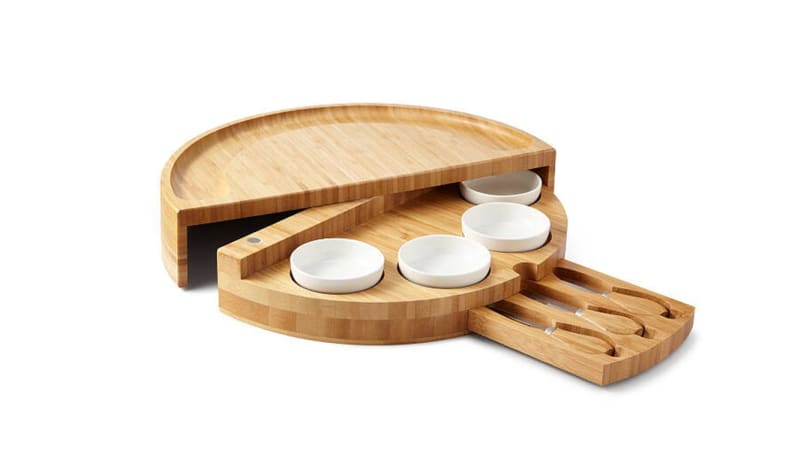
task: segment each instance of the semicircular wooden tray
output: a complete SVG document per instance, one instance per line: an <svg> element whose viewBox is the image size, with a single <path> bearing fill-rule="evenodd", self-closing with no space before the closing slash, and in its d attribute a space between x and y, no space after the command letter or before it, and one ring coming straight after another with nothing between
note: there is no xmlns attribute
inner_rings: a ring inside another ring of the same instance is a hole
<svg viewBox="0 0 792 451"><path fill-rule="evenodd" d="M547 144L524 132L497 122L462 113L419 107L375 104L355 104L305 108L265 114L227 124L197 137L184 145L166 163L161 176L162 250L167 270L180 287L188 283L187 250L187 229L191 226L285 211L431 187L478 177L533 168L551 169L555 162L555 151ZM544 175L552 182L552 173Z"/></svg>
<svg viewBox="0 0 792 451"><path fill-rule="evenodd" d="M665 358L683 342L693 326L694 307L565 260L567 214L553 192L555 151L534 137L504 125L472 116L439 110L388 105L349 105L303 109L255 117L213 131L183 147L166 165L162 181L163 213L163 254L170 273L181 284L186 283L186 245L179 231L189 225L308 207L312 207L225 246L218 251L218 281L220 310L238 319L274 331L305 338L345 343L376 344L409 343L448 338L474 332L597 384L607 384L638 374ZM437 233L461 235L460 216L471 205L460 197L455 181L524 169L534 169L543 179L542 195L535 206L551 218L551 236L542 248L526 253L492 252L491 272L482 282L463 288L443 289L420 286L405 279L397 269L397 251L404 242L419 236ZM298 245L315 239L340 236L361 240L379 248L385 256L384 276L376 286L361 292L341 295L316 293L297 285L290 276L288 257ZM184 245L184 261L173 251Z"/></svg>

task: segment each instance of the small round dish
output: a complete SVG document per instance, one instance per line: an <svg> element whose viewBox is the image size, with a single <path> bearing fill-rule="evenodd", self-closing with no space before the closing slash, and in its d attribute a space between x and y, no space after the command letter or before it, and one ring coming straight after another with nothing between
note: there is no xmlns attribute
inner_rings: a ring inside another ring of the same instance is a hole
<svg viewBox="0 0 792 451"><path fill-rule="evenodd" d="M342 293L350 293L365 290L377 284L382 277L384 266L384 256L377 248L361 241L341 238L329 238L311 241L303 244L294 250L290 257L291 273L296 283L307 289L318 292L337 294Z"/></svg>
<svg viewBox="0 0 792 451"><path fill-rule="evenodd" d="M479 282L486 277L490 269L491 255L485 247L477 242L453 235L427 235L412 240L402 245L398 252L398 262L400 271L405 278L417 284L437 288L455 288L468 286Z"/></svg>
<svg viewBox="0 0 792 451"><path fill-rule="evenodd" d="M531 171L520 171L511 173L486 177L460 182L460 192L464 199L474 204L479 204L491 202L509 202L527 205L534 203L538 198L541 192L542 180L539 175Z"/></svg>
<svg viewBox="0 0 792 451"><path fill-rule="evenodd" d="M482 244L490 250L504 252L523 252L533 250L542 246L547 241L551 225L549 218L542 212L529 206L505 202L492 202L478 205L470 208L461 216L463 235Z"/></svg>

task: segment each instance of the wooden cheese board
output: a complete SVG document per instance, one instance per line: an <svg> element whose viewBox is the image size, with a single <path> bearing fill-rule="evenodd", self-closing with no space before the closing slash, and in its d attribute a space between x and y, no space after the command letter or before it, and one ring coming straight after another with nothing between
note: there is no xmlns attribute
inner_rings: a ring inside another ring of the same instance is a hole
<svg viewBox="0 0 792 451"><path fill-rule="evenodd" d="M303 109L260 116L218 129L186 145L170 160L163 173L163 253L168 271L181 286L186 282L186 228L190 225L310 207L220 248L217 255L219 302L222 312L265 329L299 337L341 343L370 344L412 343L449 338L473 332L602 386L627 378L656 364L681 345L693 327L694 307L566 260L567 216L553 190L555 151L531 135L485 119L439 110L388 105L347 105ZM543 246L524 252L491 252L490 272L479 283L455 288L435 288L414 283L400 272L397 255L402 244L415 238L434 234L463 235L460 219L473 205L461 197L457 182L490 175L512 173L530 168L540 177L541 193L533 207L548 217L551 229ZM342 294L319 293L300 286L291 275L289 257L298 246L324 238L353 239L376 247L385 258L381 280L366 290ZM347 172L344 164L358 164Z"/></svg>

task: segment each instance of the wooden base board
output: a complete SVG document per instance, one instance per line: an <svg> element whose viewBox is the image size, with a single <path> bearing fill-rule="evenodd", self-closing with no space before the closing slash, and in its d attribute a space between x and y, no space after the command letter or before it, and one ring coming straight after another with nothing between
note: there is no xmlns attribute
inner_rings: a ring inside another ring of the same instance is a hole
<svg viewBox="0 0 792 451"><path fill-rule="evenodd" d="M454 185L440 188L308 209L218 250L218 271L221 311L243 321L281 333L311 339L343 343L368 344L410 343L442 339L474 332L598 384L607 384L638 374L662 360L682 343L693 327L693 307L563 259L567 225L563 207L547 187L535 206L551 218L551 238L543 248L525 253L492 253L492 270L488 278L478 284L460 289L436 289L418 286L401 277L395 266L397 249L410 238L433 233L460 234L459 217L471 205L460 198ZM301 243L331 235L363 240L378 247L386 257L385 278L376 286L363 292L341 295L315 293L298 286L289 275L288 254Z"/></svg>
<svg viewBox="0 0 792 451"><path fill-rule="evenodd" d="M454 185L429 191L404 194L386 201L383 197L307 210L224 247L218 251L218 271L219 289L280 312L289 312L290 321L274 327L319 340L339 340L366 343L425 341L433 329L437 339L466 330L464 313L473 308L490 304L519 292L521 277L540 278L551 270L562 255L565 241L566 217L556 197L548 189L535 205L546 212L551 219L551 237L545 246L537 250L523 253L493 253L490 273L483 281L471 286L452 289L431 288L414 284L403 277L397 269L397 253L402 243L419 236L438 233L460 234L459 216L471 206L459 196ZM364 241L377 247L385 257L384 277L376 286L362 292L339 295L312 292L296 284L291 277L288 256L301 243L326 236L339 236ZM223 307L238 316L246 316L255 323L271 325L272 310L248 310L236 312L232 307ZM259 241L251 244L247 238L255 238Z"/></svg>

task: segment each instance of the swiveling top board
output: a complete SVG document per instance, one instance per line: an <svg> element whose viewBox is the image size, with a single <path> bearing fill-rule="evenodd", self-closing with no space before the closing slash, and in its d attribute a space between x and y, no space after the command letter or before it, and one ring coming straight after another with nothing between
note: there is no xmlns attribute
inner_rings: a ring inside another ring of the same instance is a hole
<svg viewBox="0 0 792 451"><path fill-rule="evenodd" d="M163 254L167 270L180 286L186 284L186 232L191 225L311 207L220 248L217 257L220 310L242 321L289 335L332 342L368 344L414 343L475 333L595 383L608 384L638 374L665 358L685 340L693 326L694 307L565 260L567 217L553 190L555 151L531 135L495 122L465 114L423 108L386 105L341 105L288 111L255 117L222 127L188 143L166 164L162 179ZM455 182L532 168L543 180L541 196L533 206L548 215L551 223L550 235L543 247L527 252L508 253L491 251L491 271L481 282L462 288L430 288L407 281L399 272L397 254L401 245L416 237L432 234L462 235L460 217L472 205L461 198ZM376 246L386 258L382 280L367 290L346 294L317 293L299 286L290 275L289 254L301 244L324 237L350 237Z"/></svg>
<svg viewBox="0 0 792 451"><path fill-rule="evenodd" d="M563 259L568 222L562 205L546 185L535 207L551 218L551 235L543 247L523 253L492 252L491 272L481 283L461 288L445 289L420 286L402 277L396 264L399 246L416 237L431 234L461 234L460 217L471 205L460 197L454 185L427 190L308 209L221 248L218 253L218 280L220 309L227 314L260 327L290 335L332 342L367 344L408 343L442 339L474 332L598 384L607 384L635 375L663 359L682 343L693 326L693 307ZM385 256L384 277L371 289L343 295L317 293L301 287L291 278L288 258L292 250L304 242L326 237L347 237L375 245Z"/></svg>
<svg viewBox="0 0 792 451"><path fill-rule="evenodd" d="M225 125L195 138L178 150L165 165L161 179L162 254L166 269L180 287L188 283L187 234L190 226L286 211L432 187L469 179L527 169L541 168L541 173L552 187L555 152L549 145L524 132L494 121L462 113L419 107L376 104L352 104L296 109L257 116Z"/></svg>

